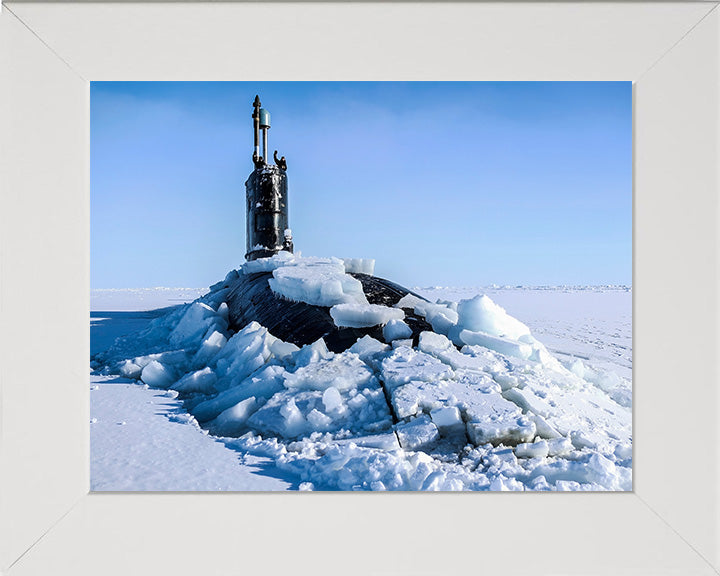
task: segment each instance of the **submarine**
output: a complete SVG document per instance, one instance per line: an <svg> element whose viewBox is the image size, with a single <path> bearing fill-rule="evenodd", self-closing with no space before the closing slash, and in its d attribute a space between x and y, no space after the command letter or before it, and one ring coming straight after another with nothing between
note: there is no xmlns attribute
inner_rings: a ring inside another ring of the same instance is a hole
<svg viewBox="0 0 720 576"><path fill-rule="evenodd" d="M253 321L257 321L276 337L299 346L310 344L322 338L330 352L341 352L353 345L360 338L367 335L383 342L382 325L358 328L337 326L330 313L330 307L316 305L290 300L274 292L271 288L269 280L273 278L273 271L239 273L237 277L226 282L229 327L237 332ZM268 134L270 129L270 113L262 106L259 96L255 96L252 115L254 138L252 157L253 169L245 183L246 193L246 247L245 260L249 262L275 256L281 252L294 253L294 244L288 218L288 166L284 156L278 158L277 149L273 154L273 163L269 162ZM360 282L368 303L392 307L409 294L421 300L426 299L389 280L362 272L346 272ZM404 321L412 331L413 346L417 345L420 332L432 329L431 325L411 308L401 308L405 314Z"/></svg>

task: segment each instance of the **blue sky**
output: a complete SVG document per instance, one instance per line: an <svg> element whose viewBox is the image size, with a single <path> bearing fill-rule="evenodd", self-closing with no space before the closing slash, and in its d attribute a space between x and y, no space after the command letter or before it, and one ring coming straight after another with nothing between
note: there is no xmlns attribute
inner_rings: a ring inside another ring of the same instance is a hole
<svg viewBox="0 0 720 576"><path fill-rule="evenodd" d="M245 181L252 168L252 100L257 93L273 117L268 146L288 158L289 216L296 249L304 255L376 258L376 274L408 286L631 284L632 116L631 82L92 82L91 87L91 284L93 288L170 286L207 287L241 264L245 253Z"/></svg>

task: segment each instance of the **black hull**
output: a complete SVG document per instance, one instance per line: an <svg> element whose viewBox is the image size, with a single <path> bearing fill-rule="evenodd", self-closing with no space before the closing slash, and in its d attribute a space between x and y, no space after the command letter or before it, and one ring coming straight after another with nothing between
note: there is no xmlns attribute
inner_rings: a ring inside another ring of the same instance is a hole
<svg viewBox="0 0 720 576"><path fill-rule="evenodd" d="M340 352L352 346L359 338L367 335L384 342L381 326L365 328L339 328L335 325L327 307L311 305L306 303L289 301L273 293L267 281L273 274L269 272L250 274L242 274L230 283L227 299L230 327L235 330L240 330L252 321L257 321L268 329L271 334L280 339L301 346L311 343L323 337L328 349L334 352ZM388 280L360 273L350 274L360 281L369 303L393 306L403 297L408 294L418 295ZM432 329L423 317L416 315L412 309L404 309L406 322L413 332L413 344L416 345L420 332Z"/></svg>

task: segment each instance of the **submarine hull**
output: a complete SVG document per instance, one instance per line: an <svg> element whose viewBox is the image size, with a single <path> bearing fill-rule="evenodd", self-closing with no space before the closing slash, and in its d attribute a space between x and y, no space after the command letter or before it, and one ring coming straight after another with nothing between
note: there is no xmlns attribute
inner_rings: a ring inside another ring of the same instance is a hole
<svg viewBox="0 0 720 576"><path fill-rule="evenodd" d="M272 335L285 341L302 346L323 338L329 350L336 352L344 351L355 343L358 338L368 335L383 342L382 326L362 328L338 328L330 315L330 308L299 302L290 301L274 293L269 286L268 279L272 277L271 271L251 274L242 274L230 283L227 299L230 327L238 331L254 320L267 328ZM425 299L405 288L388 280L366 274L352 273L351 275L361 282L368 302L392 307L408 293L421 299ZM404 322L412 329L413 344L417 345L420 332L432 329L423 317L416 315L412 309L406 308Z"/></svg>

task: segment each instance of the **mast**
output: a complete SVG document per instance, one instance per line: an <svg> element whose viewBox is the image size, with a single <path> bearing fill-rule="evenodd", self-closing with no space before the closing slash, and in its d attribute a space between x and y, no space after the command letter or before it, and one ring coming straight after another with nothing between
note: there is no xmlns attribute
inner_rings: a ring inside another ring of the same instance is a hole
<svg viewBox="0 0 720 576"><path fill-rule="evenodd" d="M253 162L256 163L259 161L260 154L259 143L259 123L261 103L258 95L256 95L253 105L254 107L252 116L253 120L254 130L254 143Z"/></svg>
<svg viewBox="0 0 720 576"><path fill-rule="evenodd" d="M265 108L260 108L259 113L259 126L262 133L262 156L266 164L268 164L268 132L270 128L270 114Z"/></svg>

